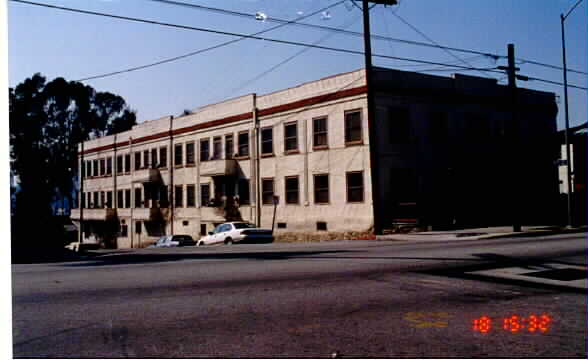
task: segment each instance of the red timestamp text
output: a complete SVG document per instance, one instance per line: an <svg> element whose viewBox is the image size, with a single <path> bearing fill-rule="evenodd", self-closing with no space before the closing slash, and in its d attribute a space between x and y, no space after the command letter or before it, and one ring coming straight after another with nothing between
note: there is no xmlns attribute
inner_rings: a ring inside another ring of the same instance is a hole
<svg viewBox="0 0 588 360"><path fill-rule="evenodd" d="M536 333L545 333L550 330L552 319L550 315L546 314L539 315L531 314L525 317L517 315L513 315L496 319L491 318L487 316L483 316L473 320L473 330L483 334L491 332L492 330L499 329L513 333L523 332Z"/></svg>

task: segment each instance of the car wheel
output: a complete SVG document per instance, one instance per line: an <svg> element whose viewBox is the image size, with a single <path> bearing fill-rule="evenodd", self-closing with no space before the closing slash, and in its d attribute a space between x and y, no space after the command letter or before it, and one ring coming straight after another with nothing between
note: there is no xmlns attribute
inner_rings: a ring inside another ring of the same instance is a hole
<svg viewBox="0 0 588 360"><path fill-rule="evenodd" d="M233 244L233 240L229 237L230 238L225 239L225 245L231 245Z"/></svg>

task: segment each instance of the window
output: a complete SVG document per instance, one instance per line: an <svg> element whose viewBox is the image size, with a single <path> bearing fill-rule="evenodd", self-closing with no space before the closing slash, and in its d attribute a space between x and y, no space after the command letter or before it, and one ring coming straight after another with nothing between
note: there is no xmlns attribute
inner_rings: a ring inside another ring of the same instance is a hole
<svg viewBox="0 0 588 360"><path fill-rule="evenodd" d="M98 176L98 160L96 159L97 160L93 160L92 171L93 169L93 176Z"/></svg>
<svg viewBox="0 0 588 360"><path fill-rule="evenodd" d="M116 207L119 208L124 208L124 194L123 190L118 190L117 193L117 202Z"/></svg>
<svg viewBox="0 0 588 360"><path fill-rule="evenodd" d="M80 208L86 208L86 193L82 193L80 199Z"/></svg>
<svg viewBox="0 0 588 360"><path fill-rule="evenodd" d="M103 158L99 160L100 162L100 176L104 176L106 172L106 163L104 158Z"/></svg>
<svg viewBox="0 0 588 360"><path fill-rule="evenodd" d="M131 191L130 189L126 189L125 192L125 208L130 208L131 206Z"/></svg>
<svg viewBox="0 0 588 360"><path fill-rule="evenodd" d="M249 205L250 203L249 179L241 178L238 182L238 186L239 204L242 205Z"/></svg>
<svg viewBox="0 0 588 360"><path fill-rule="evenodd" d="M299 183L298 176L293 176L291 177L286 177L285 180L285 198L287 204L298 204L299 202Z"/></svg>
<svg viewBox="0 0 588 360"><path fill-rule="evenodd" d="M350 172L346 174L347 194L347 202L363 202L364 198L363 179L363 172Z"/></svg>
<svg viewBox="0 0 588 360"><path fill-rule="evenodd" d="M201 162L210 160L210 148L209 139L201 139L200 142L200 160ZM193 149L193 144L191 144L192 146L192 151Z"/></svg>
<svg viewBox="0 0 588 360"><path fill-rule="evenodd" d="M87 208L93 208L92 198L92 194L93 193L89 192L85 194L87 194Z"/></svg>
<svg viewBox="0 0 588 360"><path fill-rule="evenodd" d="M176 185L175 188L174 197L175 203L175 207L183 207L183 186L181 185Z"/></svg>
<svg viewBox="0 0 588 360"><path fill-rule="evenodd" d="M149 150L144 150L143 153L143 168L148 168L149 166Z"/></svg>
<svg viewBox="0 0 588 360"><path fill-rule="evenodd" d="M117 174L121 174L123 171L123 157L122 155L118 155L116 159L116 172Z"/></svg>
<svg viewBox="0 0 588 360"><path fill-rule="evenodd" d="M93 195L93 199L92 208L99 208L99 192L94 192Z"/></svg>
<svg viewBox="0 0 588 360"><path fill-rule="evenodd" d="M362 142L362 132L361 115L360 111L355 111L351 112L345 112L345 144L356 144Z"/></svg>
<svg viewBox="0 0 588 360"><path fill-rule="evenodd" d="M273 154L273 128L271 127L267 127L269 128L265 128L261 129L261 154L264 155L268 155Z"/></svg>
<svg viewBox="0 0 588 360"><path fill-rule="evenodd" d="M102 191L100 193L100 208L102 208L106 207L105 197L105 193L106 192Z"/></svg>
<svg viewBox="0 0 588 360"><path fill-rule="evenodd" d="M141 166L141 153L139 152L135 152L134 155L134 169L135 171L140 170Z"/></svg>
<svg viewBox="0 0 588 360"><path fill-rule="evenodd" d="M217 160L222 158L222 141L221 137L214 137L213 140L213 155L212 159L215 160Z"/></svg>
<svg viewBox="0 0 588 360"><path fill-rule="evenodd" d="M389 132L390 142L393 144L404 144L409 143L411 139L410 126L410 118L409 109L404 107L389 107L388 112Z"/></svg>
<svg viewBox="0 0 588 360"><path fill-rule="evenodd" d="M160 207L167 207L169 206L168 191L168 186L166 185L162 185L159 189L159 195L160 203Z"/></svg>
<svg viewBox="0 0 588 360"><path fill-rule="evenodd" d="M207 235L207 228L206 224L200 224L200 235L203 236Z"/></svg>
<svg viewBox="0 0 588 360"><path fill-rule="evenodd" d="M262 203L265 205L269 205L273 204L274 188L274 180L272 179L262 179Z"/></svg>
<svg viewBox="0 0 588 360"><path fill-rule="evenodd" d="M86 161L86 177L91 177L92 175L92 162L90 161Z"/></svg>
<svg viewBox="0 0 588 360"><path fill-rule="evenodd" d="M128 235L128 225L124 224L123 223L120 227L120 236L123 237L127 237Z"/></svg>
<svg viewBox="0 0 588 360"><path fill-rule="evenodd" d="M80 167L79 172L80 176L82 179L86 177L86 162L84 161L85 162L80 162Z"/></svg>
<svg viewBox="0 0 588 360"><path fill-rule="evenodd" d="M136 221L135 226L135 233L137 234L141 234L142 232L142 222L140 221Z"/></svg>
<svg viewBox="0 0 588 360"><path fill-rule="evenodd" d="M108 157L106 161L106 175L111 175L112 173L112 157Z"/></svg>
<svg viewBox="0 0 588 360"><path fill-rule="evenodd" d="M167 166L167 147L165 146L159 148L159 168L166 168Z"/></svg>
<svg viewBox="0 0 588 360"><path fill-rule="evenodd" d="M154 169L158 167L157 157L158 151L157 153L157 148L153 148L152 150L151 148L151 168Z"/></svg>
<svg viewBox="0 0 588 360"><path fill-rule="evenodd" d="M229 135L225 135L225 159L231 159L233 158L234 150L233 139L233 135L231 134L227 134Z"/></svg>
<svg viewBox="0 0 588 360"><path fill-rule="evenodd" d="M191 143L186 143L186 165L194 165L195 163L195 149L194 142L189 142Z"/></svg>
<svg viewBox="0 0 588 360"><path fill-rule="evenodd" d="M111 191L107 191L106 194L106 207L109 208L113 208L113 203L112 205L113 197L113 192Z"/></svg>
<svg viewBox="0 0 588 360"><path fill-rule="evenodd" d="M298 147L297 138L297 124L296 122L294 123L286 124L284 127L284 148L285 152L290 152L297 151Z"/></svg>
<svg viewBox="0 0 588 360"><path fill-rule="evenodd" d="M126 154L125 157L125 163L124 168L126 173L128 173L130 172L131 164L131 156L130 154Z"/></svg>
<svg viewBox="0 0 588 360"><path fill-rule="evenodd" d="M142 193L141 188L135 188L135 208L139 208L142 207Z"/></svg>
<svg viewBox="0 0 588 360"><path fill-rule="evenodd" d="M174 165L177 166L182 166L183 164L183 159L182 144L175 144L174 149Z"/></svg>
<svg viewBox="0 0 588 360"><path fill-rule="evenodd" d="M191 184L186 186L186 197L187 195L186 203L187 207L195 207L195 201L196 203L195 194L195 185Z"/></svg>
<svg viewBox="0 0 588 360"><path fill-rule="evenodd" d="M248 131L246 131L238 134L238 156L242 157L246 157L249 156L249 135Z"/></svg>
<svg viewBox="0 0 588 360"><path fill-rule="evenodd" d="M327 231L327 223L325 222L317 222L316 225L316 230L319 231Z"/></svg>
<svg viewBox="0 0 588 360"><path fill-rule="evenodd" d="M277 228L283 228L281 229L287 228L287 223L282 222L278 222L277 224Z"/></svg>
<svg viewBox="0 0 588 360"><path fill-rule="evenodd" d="M313 148L326 148L328 145L327 117L317 118L313 119Z"/></svg>
<svg viewBox="0 0 588 360"><path fill-rule="evenodd" d="M329 202L329 176L326 174L319 175L314 175L314 202L318 204L324 204Z"/></svg>
<svg viewBox="0 0 588 360"><path fill-rule="evenodd" d="M208 184L201 184L200 187L200 198L201 196L200 202L200 206L208 206L208 205L210 201L210 185Z"/></svg>

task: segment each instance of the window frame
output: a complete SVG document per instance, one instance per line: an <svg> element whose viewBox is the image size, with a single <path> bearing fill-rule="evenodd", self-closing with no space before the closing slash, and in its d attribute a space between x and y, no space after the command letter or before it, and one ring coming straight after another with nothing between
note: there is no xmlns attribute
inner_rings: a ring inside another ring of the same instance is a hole
<svg viewBox="0 0 588 360"><path fill-rule="evenodd" d="M143 160L142 169L148 169L149 167L149 161L150 153L149 149L146 149L142 151L143 155Z"/></svg>
<svg viewBox="0 0 588 360"><path fill-rule="evenodd" d="M224 142L225 150L224 148L225 158L226 160L233 159L235 153L234 150L234 136L231 132L231 134L225 134L224 138ZM230 138L230 146L228 146L228 141Z"/></svg>
<svg viewBox="0 0 588 360"><path fill-rule="evenodd" d="M237 182L237 193L239 197L239 205L250 205L251 203L250 179L246 178L239 178ZM242 188L246 188L247 193L247 197L243 198L241 190ZM244 187L243 184L247 184Z"/></svg>
<svg viewBox="0 0 588 360"><path fill-rule="evenodd" d="M298 175L294 175L292 176L285 176L284 179L284 203L287 205L300 205L300 182L299 177ZM295 191L292 189L288 189L288 184L289 180L296 180L296 187ZM296 197L296 201L295 202L291 201L290 202L289 195L294 192L295 192Z"/></svg>
<svg viewBox="0 0 588 360"><path fill-rule="evenodd" d="M262 178L261 181L261 190L262 194L261 195L262 205L273 205L273 197L275 194L275 181L273 177L270 177L266 178ZM268 181L271 181L272 185L271 195L271 199L267 202L265 197L267 192L264 187L264 183Z"/></svg>
<svg viewBox="0 0 588 360"><path fill-rule="evenodd" d="M210 138L203 138L199 140L199 158L200 162L210 161L211 160L210 151Z"/></svg>
<svg viewBox="0 0 588 360"><path fill-rule="evenodd" d="M222 159L223 151L222 145L223 146L222 140L222 136L214 136L212 142L212 156L209 158L212 160L218 160ZM217 150L217 146L218 144L218 148Z"/></svg>
<svg viewBox="0 0 588 360"><path fill-rule="evenodd" d="M142 198L143 196L141 187L135 187L134 190L134 196L135 194L134 203L134 208L142 208L143 203Z"/></svg>
<svg viewBox="0 0 588 360"><path fill-rule="evenodd" d="M291 122L285 123L283 128L284 134L284 153L286 154L290 154L299 153L298 131L298 121L293 121ZM290 137L287 136L287 128L291 126L295 126L295 135ZM296 140L295 141L295 148L291 149L288 149L288 140L292 139Z"/></svg>
<svg viewBox="0 0 588 360"><path fill-rule="evenodd" d="M163 168L163 169L167 168L167 146L160 146L159 149L159 164L158 168Z"/></svg>
<svg viewBox="0 0 588 360"><path fill-rule="evenodd" d="M182 208L184 207L184 203L183 198L184 198L183 193L183 185L181 184L179 185L174 185L174 208Z"/></svg>
<svg viewBox="0 0 588 360"><path fill-rule="evenodd" d="M327 149L329 148L328 133L328 116L319 116L321 117L316 117L312 119L312 129L313 133L312 136L313 146L313 150L320 150ZM318 132L317 133L315 124L319 121L320 121L324 120L325 124L325 130L323 131ZM325 144L317 144L317 135L324 135L325 137Z"/></svg>
<svg viewBox="0 0 588 360"><path fill-rule="evenodd" d="M124 155L117 155L116 160L116 175L123 174L124 170L124 165L123 158L124 160Z"/></svg>
<svg viewBox="0 0 588 360"><path fill-rule="evenodd" d="M361 203L365 202L365 190L364 171L362 170L360 171L352 171L346 172L346 202L349 203ZM352 174L361 174L361 178L362 182L361 187L361 200L350 200L350 191L352 190L349 185L350 175L354 175Z"/></svg>
<svg viewBox="0 0 588 360"><path fill-rule="evenodd" d="M134 170L137 171L141 169L141 152L139 151L135 151L134 154Z"/></svg>
<svg viewBox="0 0 588 360"><path fill-rule="evenodd" d="M131 172L131 154L129 153L124 155L124 172L127 174Z"/></svg>
<svg viewBox="0 0 588 360"><path fill-rule="evenodd" d="M238 153L238 158L242 159L246 159L249 158L250 154L250 137L249 130L244 130L239 132L238 131L237 140ZM247 142L244 144L241 143L241 139L242 135L246 135ZM242 153L242 149L247 149L246 153Z"/></svg>
<svg viewBox="0 0 588 360"><path fill-rule="evenodd" d="M106 176L111 176L112 174L112 157L110 156L106 158Z"/></svg>
<svg viewBox="0 0 588 360"><path fill-rule="evenodd" d="M174 167L181 167L184 165L183 154L184 150L183 143L175 143L174 146Z"/></svg>
<svg viewBox="0 0 588 360"><path fill-rule="evenodd" d="M346 146L359 145L363 144L363 117L361 109L354 109L352 110L348 110L344 112L344 140ZM347 126L348 120L348 115L353 114L357 114L355 113L359 114L359 128L360 132L359 139L349 139L350 134L348 129L351 128Z"/></svg>
<svg viewBox="0 0 588 360"><path fill-rule="evenodd" d="M151 155L150 153L151 160L151 164L150 168L153 169L159 168L158 167L158 161L157 163L158 157L158 149L157 147L150 149Z"/></svg>
<svg viewBox="0 0 588 360"><path fill-rule="evenodd" d="M201 207L206 206L210 203L211 195L211 187L209 182L205 182L207 183L201 183L200 186L200 194L199 198ZM202 191L205 186L207 189L206 191ZM206 195L206 199L204 198ZM206 201L203 200L208 200Z"/></svg>
<svg viewBox="0 0 588 360"><path fill-rule="evenodd" d="M262 157L269 156L273 156L274 154L273 139L273 126L268 126L260 129L260 154ZM268 141L263 139L263 133L267 131L271 132L270 133L271 137ZM269 141L270 145L271 151L268 152L264 151L264 144L268 143Z"/></svg>
<svg viewBox="0 0 588 360"><path fill-rule="evenodd" d="M186 207L191 208L196 207L196 189L195 184L187 184L186 187ZM192 196L190 196L190 190L192 190Z"/></svg>
<svg viewBox="0 0 588 360"><path fill-rule="evenodd" d="M313 198L314 204L320 204L318 205L329 204L330 202L330 177L328 173L323 173L319 174L313 174ZM325 188L317 188L317 180L316 182L317 177L326 177L327 184L326 189L327 199L325 202L317 200L317 193L320 191L325 191Z"/></svg>

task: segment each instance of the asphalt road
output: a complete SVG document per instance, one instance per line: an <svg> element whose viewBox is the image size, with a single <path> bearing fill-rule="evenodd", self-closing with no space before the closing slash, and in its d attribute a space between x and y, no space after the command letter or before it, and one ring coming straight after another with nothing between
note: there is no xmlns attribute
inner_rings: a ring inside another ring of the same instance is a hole
<svg viewBox="0 0 588 360"><path fill-rule="evenodd" d="M104 357L108 358L133 357L193 358L200 357L329 357L336 351L342 357L534 357L587 357L586 292L568 287L566 278L557 285L546 285L531 281L514 281L476 276L471 273L481 269L521 267L530 272L542 270L556 263L563 266L586 265L586 233L531 238L413 242L355 241L296 244L243 245L105 252L83 261L47 264L12 265L13 295L13 357ZM517 332L513 321L505 331L502 319L513 315L526 318ZM473 327L473 321L484 316L490 319L492 328ZM529 315L548 315L551 321L531 324Z"/></svg>

